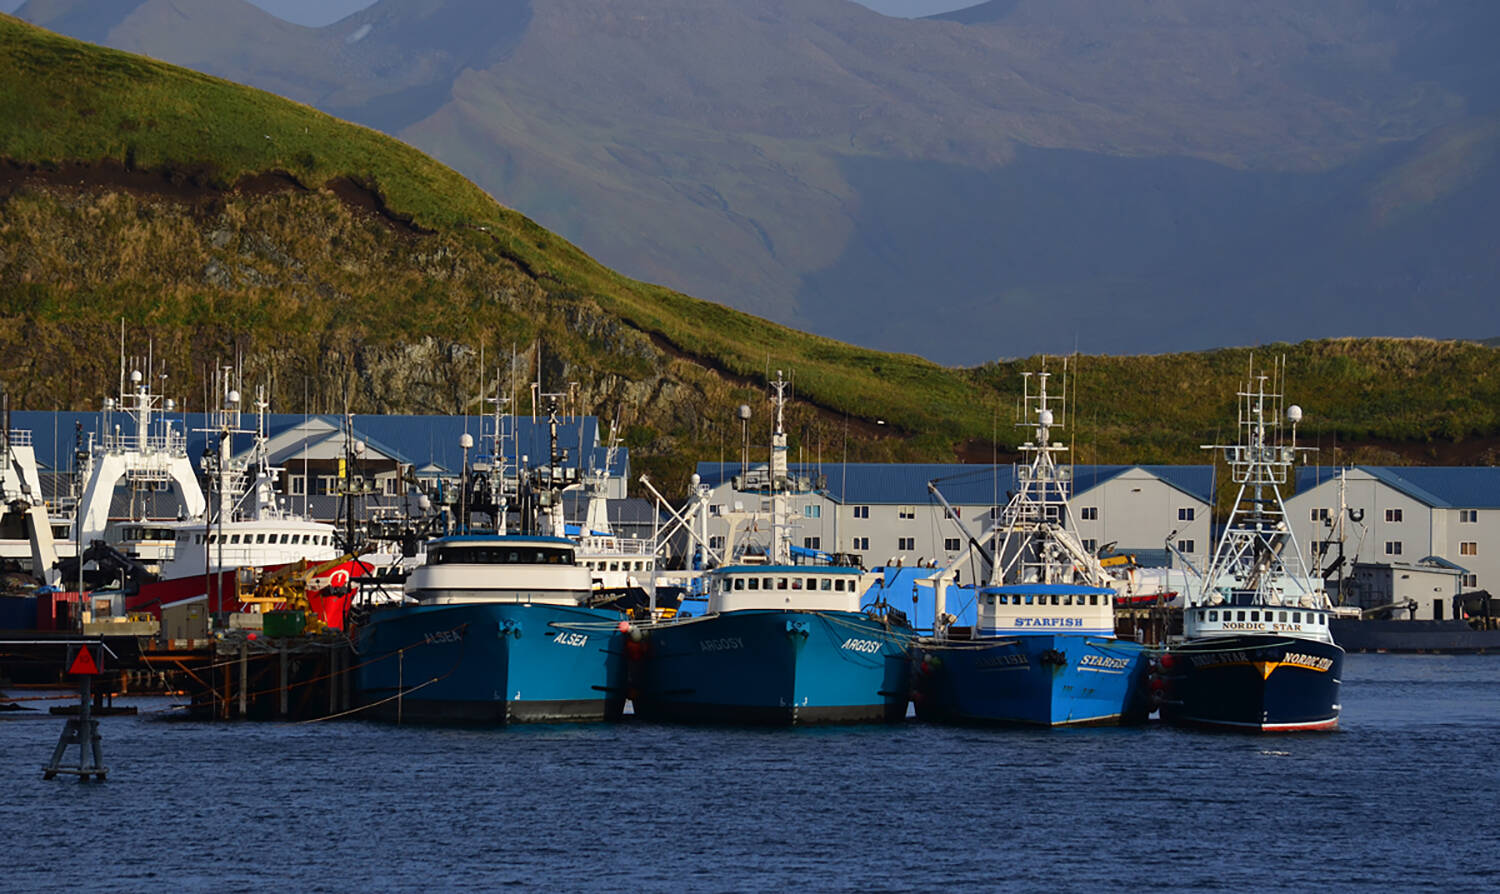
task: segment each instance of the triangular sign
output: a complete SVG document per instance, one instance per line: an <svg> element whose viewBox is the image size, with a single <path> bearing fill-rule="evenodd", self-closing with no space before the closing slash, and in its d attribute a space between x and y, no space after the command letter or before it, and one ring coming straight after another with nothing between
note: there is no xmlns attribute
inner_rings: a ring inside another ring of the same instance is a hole
<svg viewBox="0 0 1500 894"><path fill-rule="evenodd" d="M75 658L68 669L68 673L76 675L96 675L100 673L98 666L93 657L90 649L86 647L80 647Z"/></svg>

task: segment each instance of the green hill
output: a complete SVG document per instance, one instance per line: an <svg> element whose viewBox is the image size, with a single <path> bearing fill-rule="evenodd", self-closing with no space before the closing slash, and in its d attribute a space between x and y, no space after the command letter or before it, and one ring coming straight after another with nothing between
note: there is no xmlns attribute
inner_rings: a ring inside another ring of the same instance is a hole
<svg viewBox="0 0 1500 894"><path fill-rule="evenodd" d="M674 477L696 459L734 453L741 434L733 407L755 399L767 373L784 368L796 381L793 445L805 459L987 459L1014 441L1011 419L1023 360L966 370L837 343L615 274L446 168L393 139L268 94L136 56L84 44L0 15L0 377L14 407L89 408L114 387L122 318L130 348L167 372L170 393L197 409L210 367L243 356L248 381L266 381L278 411L446 412L483 410L480 395L500 388L530 407L529 382L578 394L577 411L624 417L630 443L649 469ZM1371 443L1403 455L1448 458L1499 433L1495 351L1473 344L1386 340L1315 342L1260 350L1261 357L1287 355L1291 397L1307 407L1309 436ZM1230 424L1234 385L1244 375L1245 349L1184 355L1078 360L1076 437L1081 461L1193 460L1203 439Z"/></svg>

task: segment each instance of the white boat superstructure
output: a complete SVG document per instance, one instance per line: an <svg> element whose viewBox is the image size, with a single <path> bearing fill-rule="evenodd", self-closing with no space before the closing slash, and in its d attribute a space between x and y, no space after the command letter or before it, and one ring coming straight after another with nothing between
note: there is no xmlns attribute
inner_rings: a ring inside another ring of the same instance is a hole
<svg viewBox="0 0 1500 894"><path fill-rule="evenodd" d="M1029 461L1015 469L1016 488L989 536L994 550L986 558L990 571L987 585L977 588L975 633L984 637L1049 632L1113 636L1115 628L1113 597L1122 585L1081 542L1070 505L1071 468L1059 465L1055 457L1067 452L1064 444L1051 438L1064 424L1065 400L1048 394L1049 372L1023 373L1022 426L1030 435L1018 448ZM942 638L955 618L946 613L946 586L937 586L935 634ZM933 484L929 490L940 499L961 528L962 522ZM970 542L980 543L971 533Z"/></svg>
<svg viewBox="0 0 1500 894"><path fill-rule="evenodd" d="M405 595L423 604L451 604L490 602L583 606L592 594L589 570L577 564L575 544L563 538L487 535L457 535L436 540L428 545L426 563L412 570L405 583Z"/></svg>
<svg viewBox="0 0 1500 894"><path fill-rule="evenodd" d="M1232 445L1205 445L1205 449L1222 451L1239 492L1199 591L1190 593L1184 613L1183 637L1188 640L1229 635L1264 634L1333 643L1329 627L1333 607L1320 580L1308 572L1282 499L1281 489L1287 485L1298 454L1295 431L1303 411L1296 405L1285 406L1279 383L1268 391L1266 374L1251 375L1253 384L1238 392L1240 441Z"/></svg>
<svg viewBox="0 0 1500 894"><path fill-rule="evenodd" d="M333 526L287 512L279 502L275 484L280 470L272 466L267 455L266 402L262 391L257 394L255 431L240 428L240 393L225 370L221 377L223 400L204 433L216 438L215 451L205 456L204 471L215 499L211 506L188 460L185 434L164 417L174 406L149 390L138 370L130 375L131 388L117 401L105 401L104 436L88 454L86 484L80 506L85 544L97 538L155 569L163 579L178 579L236 567L267 568L303 560L323 562L341 555ZM121 481L146 486L172 484L181 504L179 519L117 521L101 532L99 519L106 520L114 491ZM254 444L249 461L235 461L232 442L236 434L253 434ZM135 432L122 436L110 417L119 410L132 419Z"/></svg>

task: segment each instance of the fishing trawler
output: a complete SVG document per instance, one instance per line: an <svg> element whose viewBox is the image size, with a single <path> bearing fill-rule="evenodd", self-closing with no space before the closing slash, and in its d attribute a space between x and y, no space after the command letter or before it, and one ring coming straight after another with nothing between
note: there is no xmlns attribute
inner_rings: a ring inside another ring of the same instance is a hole
<svg viewBox="0 0 1500 894"><path fill-rule="evenodd" d="M85 563L98 556L129 565L132 576L124 603L126 611L157 613L164 605L205 596L213 613L239 611L236 582L241 568L257 572L307 561L324 565L341 556L333 526L286 511L276 487L279 470L271 465L267 453L267 404L262 391L257 394L255 431L241 429L241 395L229 368L216 372L215 388L221 395L221 404L208 418L203 433L216 442L205 454L202 470L215 498L210 503L188 456L186 431L171 417L175 403L150 389L151 376L134 369L126 379L123 358L119 397L105 400L99 433L81 441L78 475L82 483L72 535ZM330 565L322 586L308 596L327 625L339 627L348 601L348 583L362 568L355 559ZM123 484L136 493L171 491L179 507L177 518L110 520L115 491ZM236 435L252 435L254 443L247 460L234 457L233 440ZM72 580L79 561L70 557L64 579Z"/></svg>
<svg viewBox="0 0 1500 894"><path fill-rule="evenodd" d="M1048 400L1048 372L1040 372L1038 391L1031 392L1031 374L1025 374L1023 427L1032 429L1032 437L1019 447L1031 462L1017 470L1018 489L1006 506L991 540L998 545L987 559L991 569L989 584L969 588L978 613L972 629L957 628L944 610L946 599L940 586L933 633L914 644L913 700L918 718L929 721L1050 726L1115 723L1144 720L1149 712L1145 647L1115 635L1114 610L1116 582L1078 537L1069 504L1070 474L1053 459L1066 449L1050 437L1063 424L1061 400Z"/></svg>
<svg viewBox="0 0 1500 894"><path fill-rule="evenodd" d="M619 717L625 698L625 669L618 610L589 607L594 595L591 570L579 561L580 546L572 540L547 534L561 510L560 491L577 484L577 469L563 468L557 446L555 402L552 413L551 459L548 466L510 473L497 426L492 459L479 473L466 468L456 532L428 543L425 562L405 576L403 603L373 607L356 627L355 697L371 716L392 721L494 723L604 720ZM520 533L508 533L508 520L514 508ZM474 441L467 433L461 443L466 453Z"/></svg>
<svg viewBox="0 0 1500 894"><path fill-rule="evenodd" d="M701 612L691 609L670 620L632 623L627 651L630 658L630 692L635 715L650 720L786 725L826 722L874 722L904 718L909 693L907 648L911 635L903 617L881 605L861 606L861 595L867 588L861 569L825 564L794 564L789 535L788 496L794 484L788 473L784 410L788 383L779 375L773 384L775 416L769 467L745 487L769 500L771 543L763 553L732 553L703 576L704 592Z"/></svg>
<svg viewBox="0 0 1500 894"><path fill-rule="evenodd" d="M1341 708L1339 699L1344 651L1329 632L1333 609L1320 581L1306 569L1280 493L1296 461L1295 427L1302 417L1300 406L1283 406L1282 371L1268 391L1266 375L1251 371L1248 385L1238 393L1239 444L1205 447L1223 451L1238 493L1202 585L1190 594L1184 610L1183 638L1160 656L1157 681L1162 719L1178 724L1255 731L1327 730L1337 727Z"/></svg>

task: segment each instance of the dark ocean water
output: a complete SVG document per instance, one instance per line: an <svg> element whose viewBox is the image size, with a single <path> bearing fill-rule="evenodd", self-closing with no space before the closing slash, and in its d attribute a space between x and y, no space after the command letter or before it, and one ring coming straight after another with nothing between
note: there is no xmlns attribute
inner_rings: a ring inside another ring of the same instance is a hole
<svg viewBox="0 0 1500 894"><path fill-rule="evenodd" d="M1159 727L1046 731L949 729L923 725L785 730L687 728L636 723L485 730L396 727L349 721L306 724L208 724L169 720L166 699L139 699L142 716L102 719L103 746L110 777L102 784L40 778L64 720L43 713L0 713L0 823L8 853L0 890L238 890L339 891L525 888L633 890L917 890L992 888L1025 891L1173 888L1200 890L1495 890L1500 876L1491 866L1500 843L1500 656L1348 656L1342 729L1332 734L1249 736L1189 732Z"/></svg>

